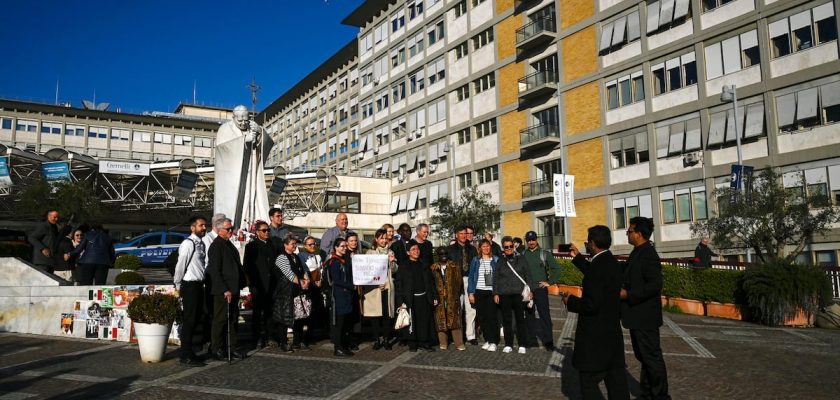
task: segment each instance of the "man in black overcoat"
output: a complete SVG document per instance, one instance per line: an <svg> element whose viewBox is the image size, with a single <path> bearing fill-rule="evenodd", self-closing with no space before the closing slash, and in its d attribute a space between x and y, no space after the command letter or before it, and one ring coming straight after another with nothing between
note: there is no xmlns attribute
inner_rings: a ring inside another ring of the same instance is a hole
<svg viewBox="0 0 840 400"><path fill-rule="evenodd" d="M663 281L661 264L658 254L650 241L654 228L653 219L639 216L630 219L627 231L628 242L634 246L624 269L624 286L621 291L622 304L621 315L623 326L629 330L634 354L641 364L640 385L641 393L639 398L648 399L669 399L666 367L661 349L659 328L663 323L661 304L661 296Z"/></svg>
<svg viewBox="0 0 840 400"><path fill-rule="evenodd" d="M218 359L224 359L228 357L222 346L224 333L228 332L230 355L235 358L244 358L244 354L236 350L238 345L236 327L239 315L238 303L241 289L245 287L245 274L239 256L239 252L230 241L232 233L232 223L230 219L226 218L218 222L218 237L212 242L208 251L208 264L207 269L211 277L211 287L210 291L213 296L213 319L212 323L210 353Z"/></svg>
<svg viewBox="0 0 840 400"><path fill-rule="evenodd" d="M588 228L588 238L585 244L588 252L592 256L589 261L580 253L575 245L571 245L571 253L574 257L573 262L584 274L582 288L582 298L572 295L561 298L570 312L579 313L572 364L579 371L582 397L586 399L601 399L602 395L598 386L600 381L604 380L609 399L630 399L624 357L624 344L620 321L622 269L609 249L612 241L610 229L602 224Z"/></svg>
<svg viewBox="0 0 840 400"><path fill-rule="evenodd" d="M275 283L272 279L272 269L276 268L275 264L278 253L277 249L271 242L269 237L271 232L268 223L259 220L256 225L256 238L247 244L245 248L243 265L246 273L248 286L252 296L252 324L251 331L254 344L259 348L265 347L267 338L273 338L272 309L272 295Z"/></svg>
<svg viewBox="0 0 840 400"><path fill-rule="evenodd" d="M45 221L39 224L33 232L28 236L28 240L33 248L32 263L42 268L48 272L53 273L57 250L60 237L58 228L59 212L55 210L49 210L46 214ZM62 254L57 256L64 256Z"/></svg>

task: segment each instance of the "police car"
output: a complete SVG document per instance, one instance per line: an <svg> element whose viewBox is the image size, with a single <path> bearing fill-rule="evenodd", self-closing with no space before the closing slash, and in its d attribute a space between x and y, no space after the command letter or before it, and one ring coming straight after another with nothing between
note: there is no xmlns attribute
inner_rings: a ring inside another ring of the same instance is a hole
<svg viewBox="0 0 840 400"><path fill-rule="evenodd" d="M124 254L131 254L139 257L143 265L159 266L163 264L165 259L173 252L178 249L180 243L189 236L183 233L163 231L150 232L134 238L126 242L114 245L117 256Z"/></svg>

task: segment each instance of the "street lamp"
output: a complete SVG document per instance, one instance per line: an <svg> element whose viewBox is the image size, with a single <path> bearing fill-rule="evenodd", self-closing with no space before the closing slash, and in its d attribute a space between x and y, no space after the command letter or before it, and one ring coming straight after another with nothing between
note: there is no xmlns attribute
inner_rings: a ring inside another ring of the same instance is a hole
<svg viewBox="0 0 840 400"><path fill-rule="evenodd" d="M561 170L563 174L567 174L567 164L564 140L564 133L562 130L560 120L560 105L561 93L559 88L558 88L555 95L556 99L557 115L557 121L558 133L561 156ZM569 228L569 219L568 215L563 217L563 238L566 243L571 243L571 232Z"/></svg>
<svg viewBox="0 0 840 400"><path fill-rule="evenodd" d="M722 102L732 102L735 121L734 125L735 127L737 157L737 162L742 174L743 172L743 164L740 133L739 125L740 119L738 113L736 85L724 85L722 88L721 96L720 98ZM742 178L738 187L738 191L743 191L743 178Z"/></svg>

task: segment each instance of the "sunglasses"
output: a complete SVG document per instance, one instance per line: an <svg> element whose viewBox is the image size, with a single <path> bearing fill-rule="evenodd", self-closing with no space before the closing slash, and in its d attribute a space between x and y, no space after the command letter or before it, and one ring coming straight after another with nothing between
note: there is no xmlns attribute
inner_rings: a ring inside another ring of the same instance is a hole
<svg viewBox="0 0 840 400"><path fill-rule="evenodd" d="M506 250L514 249L516 247L512 246L503 246L503 249Z"/></svg>
<svg viewBox="0 0 840 400"><path fill-rule="evenodd" d="M315 246L315 243L313 242L311 243L306 243L303 245L308 246Z"/></svg>
<svg viewBox="0 0 840 400"><path fill-rule="evenodd" d="M267 229L259 229L256 231L261 232L268 232L271 230Z"/></svg>
<svg viewBox="0 0 840 400"><path fill-rule="evenodd" d="M220 230L232 231L233 229L233 227L229 227L225 228L220 228Z"/></svg>

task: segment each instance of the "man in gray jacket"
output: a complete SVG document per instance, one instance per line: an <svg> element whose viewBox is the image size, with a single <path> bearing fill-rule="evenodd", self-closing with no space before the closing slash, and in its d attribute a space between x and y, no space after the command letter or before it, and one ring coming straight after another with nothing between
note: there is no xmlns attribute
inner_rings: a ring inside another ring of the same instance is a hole
<svg viewBox="0 0 840 400"><path fill-rule="evenodd" d="M348 219L346 213L337 213L335 221L337 225L325 231L321 238L320 247L328 255L331 253L333 244L336 238L346 238L348 231Z"/></svg>

